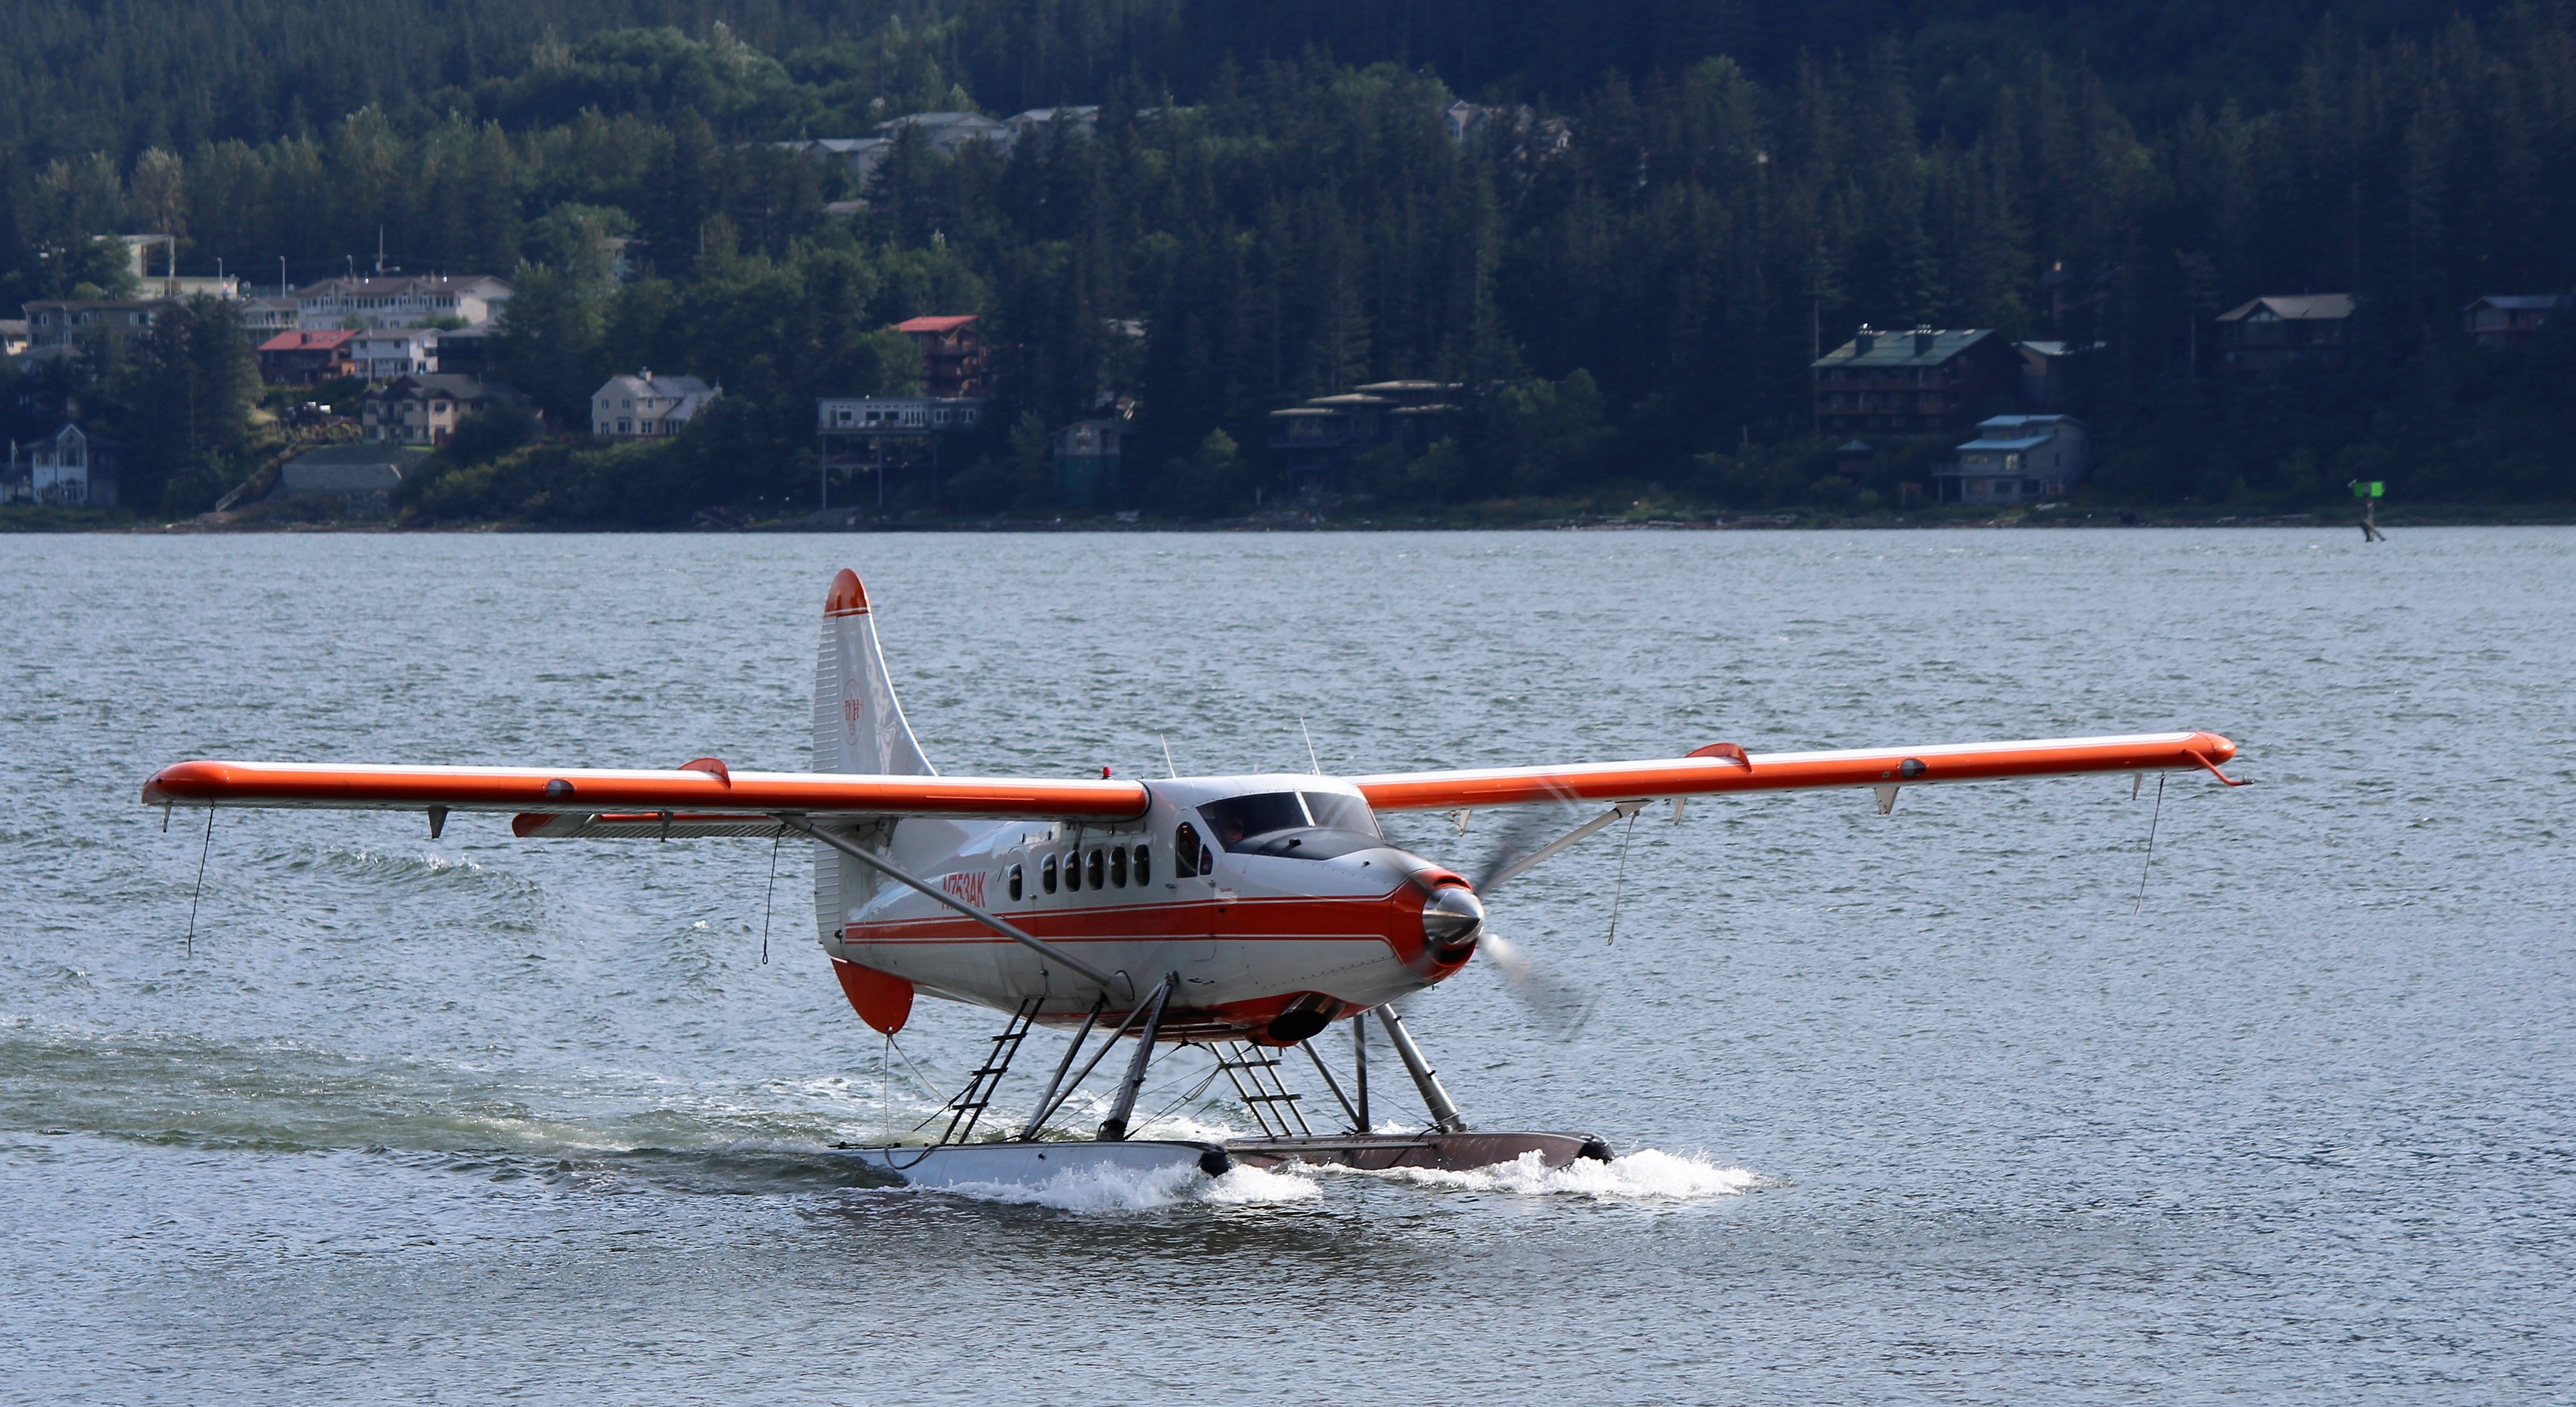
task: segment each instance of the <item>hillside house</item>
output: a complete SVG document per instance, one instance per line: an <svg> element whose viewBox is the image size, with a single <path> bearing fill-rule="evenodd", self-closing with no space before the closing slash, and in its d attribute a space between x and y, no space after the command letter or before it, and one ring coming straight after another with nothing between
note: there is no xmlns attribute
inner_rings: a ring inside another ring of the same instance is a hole
<svg viewBox="0 0 2576 1407"><path fill-rule="evenodd" d="M34 300L25 305L32 349L76 346L85 335L100 335L117 339L142 335L169 303L159 299L97 300L65 300Z"/></svg>
<svg viewBox="0 0 2576 1407"><path fill-rule="evenodd" d="M298 330L301 326L297 302L291 295L254 297L242 301L237 307L244 326L256 338L264 340L281 332Z"/></svg>
<svg viewBox="0 0 2576 1407"><path fill-rule="evenodd" d="M911 338L921 353L924 367L923 390L932 399L952 399L981 396L987 391L986 351L977 315L920 316L897 324L895 330Z"/></svg>
<svg viewBox="0 0 2576 1407"><path fill-rule="evenodd" d="M1005 120L1013 142L1050 127L1096 137L1100 108L1097 104L1060 106L1027 109Z"/></svg>
<svg viewBox="0 0 2576 1407"><path fill-rule="evenodd" d="M722 393L700 378L683 376L657 376L647 368L633 375L613 376L591 397L592 435L605 438L642 438L674 436L708 404Z"/></svg>
<svg viewBox="0 0 2576 1407"><path fill-rule="evenodd" d="M508 386L453 374L406 375L367 393L362 402L361 421L364 440L369 443L436 447L446 444L459 421L468 414L497 405L519 403L525 399Z"/></svg>
<svg viewBox="0 0 2576 1407"><path fill-rule="evenodd" d="M2306 369L2339 369L2347 363L2352 320L2359 304L2353 294L2330 294L2258 297L2217 316L2218 364L2224 371L2254 374Z"/></svg>
<svg viewBox="0 0 2576 1407"><path fill-rule="evenodd" d="M974 428L987 401L976 397L957 398L860 396L817 398L817 430L820 435L913 436Z"/></svg>
<svg viewBox="0 0 2576 1407"><path fill-rule="evenodd" d="M386 381L402 376L434 373L441 370L437 354L441 333L424 327L379 327L357 333L350 350L357 373L372 381Z"/></svg>
<svg viewBox="0 0 2576 1407"><path fill-rule="evenodd" d="M459 329L446 329L438 332L435 347L436 368L440 373L484 377L489 367L491 342L498 331L498 323L486 323Z"/></svg>
<svg viewBox="0 0 2576 1407"><path fill-rule="evenodd" d="M353 347L361 334L348 329L324 331L289 331L276 334L259 344L256 352L263 382L273 385L311 385L357 373Z"/></svg>
<svg viewBox="0 0 2576 1407"><path fill-rule="evenodd" d="M1864 324L1851 340L1814 361L1811 368L1816 421L1821 433L1836 435L1872 432L1928 434L1960 428L2011 402L2022 374L2023 356L1992 329L1934 329L1922 326L1907 332L1879 332Z"/></svg>
<svg viewBox="0 0 2576 1407"><path fill-rule="evenodd" d="M327 329L354 324L369 329L417 327L434 318L459 318L469 325L488 322L499 314L514 290L504 279L479 275L332 278L301 288L294 293L300 328Z"/></svg>
<svg viewBox="0 0 2576 1407"><path fill-rule="evenodd" d="M51 434L15 451L24 454L26 479L22 491L30 502L79 507L107 507L117 503L121 446L115 441L91 434L76 423L67 423Z"/></svg>
<svg viewBox="0 0 2576 1407"><path fill-rule="evenodd" d="M2470 303L2461 310L2462 330L2477 346L2501 349L2517 349L2527 346L2532 337L2549 319L2576 311L2576 295L2550 294L2546 295L2489 295Z"/></svg>
<svg viewBox="0 0 2576 1407"><path fill-rule="evenodd" d="M969 143L984 142L1006 151L1018 134L1013 125L978 113L961 111L941 111L909 114L879 122L874 129L882 138L895 139L908 130L917 131L930 148L944 155L953 155Z"/></svg>
<svg viewBox="0 0 2576 1407"><path fill-rule="evenodd" d="M1979 422L1977 437L1958 446L1956 461L1933 470L1936 502L1973 505L2011 505L2063 497L2082 477L2090 463L2089 429L2082 420L2062 415L1998 415Z"/></svg>
<svg viewBox="0 0 2576 1407"><path fill-rule="evenodd" d="M1301 491L1334 493L1344 487L1352 461L1390 442L1402 445L1409 454L1419 454L1451 430L1460 384L1422 380L1397 380L1362 385L1349 392L1310 398L1298 405L1271 412L1268 445Z"/></svg>
<svg viewBox="0 0 2576 1407"><path fill-rule="evenodd" d="M2021 358L2020 396L2025 405L2044 408L2063 404L2069 396L2074 370L2084 356L2101 348L2101 343L2077 343L2058 340L2025 340L2014 345Z"/></svg>

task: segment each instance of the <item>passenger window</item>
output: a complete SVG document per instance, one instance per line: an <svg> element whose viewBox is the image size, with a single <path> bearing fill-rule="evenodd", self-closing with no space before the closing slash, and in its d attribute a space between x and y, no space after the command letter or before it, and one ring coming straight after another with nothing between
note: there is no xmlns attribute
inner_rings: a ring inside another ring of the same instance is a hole
<svg viewBox="0 0 2576 1407"><path fill-rule="evenodd" d="M1197 833L1192 825L1183 822L1177 829L1174 836L1175 868L1176 875L1181 878L1195 877L1200 871L1201 844Z"/></svg>
<svg viewBox="0 0 2576 1407"><path fill-rule="evenodd" d="M1081 853L1077 850L1066 856L1064 870L1064 884L1067 892L1077 892L1082 888Z"/></svg>
<svg viewBox="0 0 2576 1407"><path fill-rule="evenodd" d="M1012 901L1020 901L1023 897L1023 867L1015 863L1009 868L1007 878L1007 894Z"/></svg>
<svg viewBox="0 0 2576 1407"><path fill-rule="evenodd" d="M1128 876L1127 850L1123 847L1113 847L1109 853L1109 869L1111 886L1121 888L1126 887Z"/></svg>
<svg viewBox="0 0 2576 1407"><path fill-rule="evenodd" d="M1151 882L1150 846L1145 843L1139 843L1133 847L1133 870L1135 883L1140 887L1148 886Z"/></svg>
<svg viewBox="0 0 2576 1407"><path fill-rule="evenodd" d="M1042 860L1040 884L1044 892L1051 894L1058 891L1058 861L1056 855L1050 854Z"/></svg>
<svg viewBox="0 0 2576 1407"><path fill-rule="evenodd" d="M1086 879L1088 886L1096 890L1104 886L1105 857L1102 850L1095 848L1089 857Z"/></svg>

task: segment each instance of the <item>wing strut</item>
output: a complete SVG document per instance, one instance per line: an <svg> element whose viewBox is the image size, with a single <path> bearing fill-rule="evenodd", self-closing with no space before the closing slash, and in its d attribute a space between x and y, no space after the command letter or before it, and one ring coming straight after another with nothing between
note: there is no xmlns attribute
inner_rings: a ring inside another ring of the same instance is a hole
<svg viewBox="0 0 2576 1407"><path fill-rule="evenodd" d="M917 878L845 838L817 826L803 816L783 812L774 814L779 823L817 840L977 922L991 930L1025 946L1098 984L1106 992L1124 988L1131 1003L1134 999L1132 982L1106 973L986 911Z"/></svg>

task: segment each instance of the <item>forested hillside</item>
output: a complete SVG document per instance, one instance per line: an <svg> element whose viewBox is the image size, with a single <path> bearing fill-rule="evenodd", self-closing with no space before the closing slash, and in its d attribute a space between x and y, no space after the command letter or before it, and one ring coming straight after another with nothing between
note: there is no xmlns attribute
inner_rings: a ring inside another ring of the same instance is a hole
<svg viewBox="0 0 2576 1407"><path fill-rule="evenodd" d="M679 440L601 450L491 435L453 451L419 513L644 524L811 501L813 397L903 388L918 367L888 324L916 313L978 311L1002 349L998 413L911 501L957 514L1041 510L1048 431L1117 392L1136 398L1126 496L1150 514L1228 515L1285 486L1263 448L1267 413L1303 397L1393 377L1465 382L1462 424L1426 454L1375 456L1350 488L1386 507L1511 499L1624 505L1645 494L1734 509L1880 502L1939 445L1891 446L1857 484L1840 478L1812 419L1807 362L1858 325L1979 327L2090 346L2067 407L2095 423L2105 456L2086 493L2104 503L2313 509L2369 477L2403 500L2536 504L2576 500L2576 327L2507 353L2468 346L2457 309L2476 295L2567 292L2576 270L2576 30L2564 5L1828 3L1182 3L857 4L226 0L188 7L9 0L0 117L0 304L107 278L87 240L113 230L178 232L181 270L314 279L387 254L402 269L509 273L519 283L500 369L568 425L605 374L642 365L722 380L725 398ZM2351 365L2287 378L2212 375L2209 317L2258 293L2361 294ZM909 139L864 188L842 166L767 144L792 137L858 136L893 114L1099 102L1099 127L942 156ZM64 368L95 413L141 425L200 357L239 355L198 341ZM138 468L165 512L201 509L239 469L223 437L161 435ZM1454 142L1438 113L1458 96L1564 119L1564 143L1507 123ZM633 278L610 272L601 237L628 237Z"/></svg>

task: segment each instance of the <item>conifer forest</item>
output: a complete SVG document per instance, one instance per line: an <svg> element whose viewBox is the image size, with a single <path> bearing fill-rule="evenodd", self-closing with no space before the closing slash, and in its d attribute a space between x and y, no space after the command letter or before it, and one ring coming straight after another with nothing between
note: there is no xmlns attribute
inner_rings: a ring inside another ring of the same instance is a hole
<svg viewBox="0 0 2576 1407"><path fill-rule="evenodd" d="M2132 0L1632 0L955 0L202 0L0 0L0 318L35 300L117 296L133 286L119 234L169 234L168 267L274 289L376 268L509 279L487 371L529 403L473 417L401 491L408 520L642 527L784 519L816 504L816 398L912 393L925 369L900 320L976 313L991 352L990 404L976 427L887 482L888 511L947 521L1058 517L1050 434L1087 415L1128 416L1114 507L1151 522L1228 520L1295 505L1339 517L1492 522L1585 512L1889 514L1962 435L1873 435L1869 459L1837 458L1810 367L1861 327L1980 329L2072 349L2058 410L2089 423L2099 455L2076 506L2134 513L2347 513L2350 481L2384 481L2389 502L2488 512L2576 504L2576 311L2507 346L2463 334L2472 300L2576 292L2576 13L2559 0ZM124 504L162 518L202 513L276 456L296 399L262 387L250 331L215 298L191 298L138 337L0 365L10 438L31 441L73 412L126 445ZM1273 451L1273 411L1368 383L1453 382L1455 409L1436 441L1378 445L1318 500ZM2329 364L2250 373L2219 365L2219 315L2261 296L2352 294L2347 353ZM681 435L613 444L586 437L593 387L645 367L723 388ZM868 173L803 140L866 137L906 113L1013 113L1096 104L1097 118L945 151L907 127Z"/></svg>

